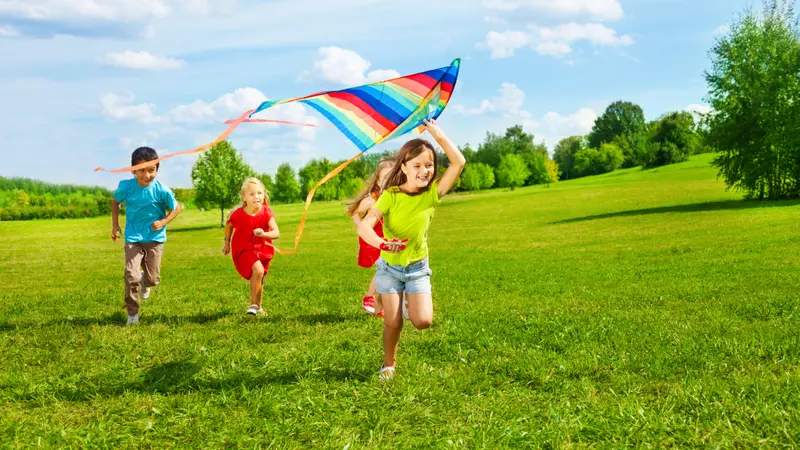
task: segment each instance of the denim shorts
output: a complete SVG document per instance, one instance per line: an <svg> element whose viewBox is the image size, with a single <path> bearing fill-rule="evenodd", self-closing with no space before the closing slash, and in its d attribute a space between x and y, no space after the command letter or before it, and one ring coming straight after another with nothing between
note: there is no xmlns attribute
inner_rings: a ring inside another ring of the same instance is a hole
<svg viewBox="0 0 800 450"><path fill-rule="evenodd" d="M378 294L393 294L405 292L409 294L432 294L430 279L432 272L428 264L427 258L421 261L405 266L401 266L389 265L386 261L381 258L377 263L376 282Z"/></svg>

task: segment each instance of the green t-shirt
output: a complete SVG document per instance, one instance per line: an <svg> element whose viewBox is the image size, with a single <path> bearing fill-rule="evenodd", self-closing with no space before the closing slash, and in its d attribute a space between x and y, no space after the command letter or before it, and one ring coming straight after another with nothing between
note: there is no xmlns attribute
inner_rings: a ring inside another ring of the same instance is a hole
<svg viewBox="0 0 800 450"><path fill-rule="evenodd" d="M373 207L383 212L383 230L385 239L408 239L406 249L399 253L391 253L381 250L381 256L388 264L393 265L405 266L423 260L428 256L427 235L429 226L434 214L435 207L440 201L438 193L438 181L433 181L428 191L417 195L409 195L400 191L399 187L392 187L383 192Z"/></svg>

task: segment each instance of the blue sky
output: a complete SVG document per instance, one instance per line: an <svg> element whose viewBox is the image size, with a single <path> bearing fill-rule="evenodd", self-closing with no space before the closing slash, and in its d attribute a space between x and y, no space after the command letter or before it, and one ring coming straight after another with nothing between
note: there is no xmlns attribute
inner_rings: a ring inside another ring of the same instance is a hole
<svg viewBox="0 0 800 450"><path fill-rule="evenodd" d="M114 186L127 175L91 171L98 166L113 169L129 165L130 152L139 145L152 145L161 154L188 149L213 140L226 127L222 123L267 99L282 99L445 66L455 57L462 57L461 73L453 98L439 123L457 144L479 144L487 131L499 133L518 123L552 148L561 137L589 132L594 119L612 101L622 99L640 104L649 120L671 110L702 109L706 86L703 76L712 43L750 2L738 0L359 0L135 0L0 0L0 139L3 143L0 175L29 177L51 182ZM243 123L230 139L255 169L272 174L282 161L298 167L313 158L343 159L358 150L336 130ZM160 168L159 179L173 187L191 186L190 172L195 155L167 159ZM290 103L264 112L261 116L323 124L324 119L308 107ZM375 149L394 148L403 143L402 137Z"/></svg>

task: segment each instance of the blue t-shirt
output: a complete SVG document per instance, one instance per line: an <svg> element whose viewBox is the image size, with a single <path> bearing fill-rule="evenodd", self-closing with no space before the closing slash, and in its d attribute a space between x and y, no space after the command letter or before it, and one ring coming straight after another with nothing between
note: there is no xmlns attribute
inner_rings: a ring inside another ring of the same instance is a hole
<svg viewBox="0 0 800 450"><path fill-rule="evenodd" d="M172 191L157 180L153 180L149 186L145 187L140 186L135 178L121 181L113 196L119 204L125 202L126 211L125 242L129 243L138 242L166 242L166 226L157 231L151 227L155 221L164 219L167 215L166 210L174 210L178 207L178 203Z"/></svg>

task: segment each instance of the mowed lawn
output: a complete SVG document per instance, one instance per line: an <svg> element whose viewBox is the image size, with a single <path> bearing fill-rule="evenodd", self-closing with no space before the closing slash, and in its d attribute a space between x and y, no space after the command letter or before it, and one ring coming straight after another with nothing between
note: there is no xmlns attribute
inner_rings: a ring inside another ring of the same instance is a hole
<svg viewBox="0 0 800 450"><path fill-rule="evenodd" d="M373 272L356 266L357 237L340 203L313 203L298 255L277 256L268 275L264 317L247 317L248 287L221 252L223 233L217 212L185 211L168 229L161 284L143 306L138 327L124 327L122 244L110 242L110 218L0 223L0 446L9 447L376 448L606 448L613 447L796 448L800 443L800 256L799 202L749 202L724 188L705 154L682 164L646 171L631 169L554 185L448 196L438 209L430 233L435 312L433 328L420 332L407 325L400 344L396 380L379 382L382 321L362 313L359 302ZM293 205L275 207L284 249L290 247L303 208Z"/></svg>

